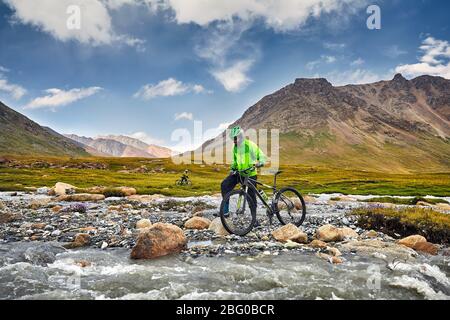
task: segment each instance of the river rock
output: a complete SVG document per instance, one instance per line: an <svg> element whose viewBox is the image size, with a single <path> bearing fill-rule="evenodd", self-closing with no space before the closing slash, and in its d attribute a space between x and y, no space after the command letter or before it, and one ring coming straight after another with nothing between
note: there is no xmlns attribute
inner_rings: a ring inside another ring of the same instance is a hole
<svg viewBox="0 0 450 320"><path fill-rule="evenodd" d="M347 239L358 238L358 233L352 229L348 227L343 227L345 228L340 228L339 231L342 235L344 239Z"/></svg>
<svg viewBox="0 0 450 320"><path fill-rule="evenodd" d="M221 236L225 236L229 235L228 231L225 229L220 218L215 218L210 224L208 229L214 232L216 233L214 234Z"/></svg>
<svg viewBox="0 0 450 320"><path fill-rule="evenodd" d="M317 249L322 249L327 248L327 243L326 243L323 241L318 240L314 240L308 245L311 247Z"/></svg>
<svg viewBox="0 0 450 320"><path fill-rule="evenodd" d="M20 219L22 217L18 214L14 214L10 212L0 212L0 224L8 223L13 222Z"/></svg>
<svg viewBox="0 0 450 320"><path fill-rule="evenodd" d="M105 199L105 196L100 194L75 194L71 195L63 195L56 198L56 201L77 202L87 202L91 201L92 202L101 201Z"/></svg>
<svg viewBox="0 0 450 320"><path fill-rule="evenodd" d="M128 200L133 201L144 203L148 203L156 200L159 199L165 198L166 197L164 195L156 194L153 195L132 195L127 197Z"/></svg>
<svg viewBox="0 0 450 320"><path fill-rule="evenodd" d="M63 246L67 249L73 249L88 246L90 241L90 237L89 234L85 234L81 233L76 235L74 241Z"/></svg>
<svg viewBox="0 0 450 320"><path fill-rule="evenodd" d="M30 207L32 210L36 210L46 206L51 202L51 199L49 198L45 198L47 199L33 199L30 203Z"/></svg>
<svg viewBox="0 0 450 320"><path fill-rule="evenodd" d="M0 210L4 209L6 207L2 201L0 199Z"/></svg>
<svg viewBox="0 0 450 320"><path fill-rule="evenodd" d="M136 229L141 229L150 228L152 225L151 221L148 219L143 219L139 220L136 224Z"/></svg>
<svg viewBox="0 0 450 320"><path fill-rule="evenodd" d="M425 237L418 235L413 235L402 239L398 241L398 244L406 246L410 248L414 248L415 245L419 243L426 243L427 241Z"/></svg>
<svg viewBox="0 0 450 320"><path fill-rule="evenodd" d="M287 242L288 240L299 243L307 243L308 241L308 237L306 233L302 232L299 228L292 224L289 224L279 228L272 232L272 235L275 239L276 240L280 242Z"/></svg>
<svg viewBox="0 0 450 320"><path fill-rule="evenodd" d="M317 201L318 200L314 197L310 196L306 195L308 196L304 196L304 199L306 203L316 203Z"/></svg>
<svg viewBox="0 0 450 320"><path fill-rule="evenodd" d="M342 264L343 262L344 261L340 258L336 256L334 256L327 254L319 252L315 255L318 256L318 257L328 261L329 263L334 264Z"/></svg>
<svg viewBox="0 0 450 320"><path fill-rule="evenodd" d="M376 238L378 237L378 233L374 230L369 230L371 231L367 231L362 234L362 237L365 238Z"/></svg>
<svg viewBox="0 0 450 320"><path fill-rule="evenodd" d="M338 257L342 255L342 253L336 248L332 247L328 247L326 250L329 254L335 257Z"/></svg>
<svg viewBox="0 0 450 320"><path fill-rule="evenodd" d="M192 229L199 230L208 229L211 223L211 222L209 219L201 217L194 217L186 221L185 225L184 225L186 229Z"/></svg>
<svg viewBox="0 0 450 320"><path fill-rule="evenodd" d="M432 255L437 255L439 249L437 245L427 242L419 242L414 245L413 249L420 252L426 253Z"/></svg>
<svg viewBox="0 0 450 320"><path fill-rule="evenodd" d="M356 241L351 241L343 244L339 247L341 251L350 252L356 252L362 254L372 255L377 254L377 255L381 254L388 257L393 258L397 258L406 260L417 257L417 254L414 250L404 246L396 243L386 242L380 240L374 239L369 239L367 240Z"/></svg>
<svg viewBox="0 0 450 320"><path fill-rule="evenodd" d="M71 194L75 193L76 187L75 187L72 185L65 183L59 182L55 184L54 189L55 194L60 196L63 195Z"/></svg>
<svg viewBox="0 0 450 320"><path fill-rule="evenodd" d="M127 197L128 196L132 196L137 194L137 190L135 188L129 187L116 187L118 188L114 188L114 190L119 192L123 194L123 195Z"/></svg>
<svg viewBox="0 0 450 320"><path fill-rule="evenodd" d="M336 242L341 241L344 239L344 235L339 228L335 227L331 225L324 225L319 228L316 232L316 238L319 240L326 242Z"/></svg>
<svg viewBox="0 0 450 320"><path fill-rule="evenodd" d="M53 213L57 213L60 212L63 208L62 206L58 205L55 206L51 208L53 209L51 209Z"/></svg>
<svg viewBox="0 0 450 320"><path fill-rule="evenodd" d="M180 252L186 248L187 242L186 236L184 234L183 230L176 226L171 224L157 223L144 232L140 233L135 245L132 250L130 255L131 259L152 259L163 256Z"/></svg>

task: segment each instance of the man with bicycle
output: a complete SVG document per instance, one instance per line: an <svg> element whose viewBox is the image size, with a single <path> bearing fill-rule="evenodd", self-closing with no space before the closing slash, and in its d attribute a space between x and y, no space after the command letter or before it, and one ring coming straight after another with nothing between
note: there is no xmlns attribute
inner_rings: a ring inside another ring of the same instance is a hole
<svg viewBox="0 0 450 320"><path fill-rule="evenodd" d="M245 139L243 131L239 126L233 127L230 132L230 138L234 141L233 154L233 159L231 167L231 174L221 183L221 192L223 198L234 189L240 180L239 175L244 175L241 171L254 167L254 169L249 171L245 174L245 177L251 177L253 181L257 181L257 168L264 166L267 158L256 144L248 139ZM256 205L257 201L255 192L253 190L249 190L249 195L252 200L252 205L256 210ZM224 210L224 215L227 215L229 211L228 204L226 204ZM256 187L255 182L250 182Z"/></svg>

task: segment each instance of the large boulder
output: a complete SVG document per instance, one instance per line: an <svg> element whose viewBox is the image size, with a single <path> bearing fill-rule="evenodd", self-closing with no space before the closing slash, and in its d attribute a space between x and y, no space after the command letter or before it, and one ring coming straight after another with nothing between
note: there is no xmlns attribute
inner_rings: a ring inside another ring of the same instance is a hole
<svg viewBox="0 0 450 320"><path fill-rule="evenodd" d="M208 229L211 223L211 222L209 219L197 216L192 218L187 221L186 221L185 225L184 225L186 229L192 229L199 230Z"/></svg>
<svg viewBox="0 0 450 320"><path fill-rule="evenodd" d="M225 236L229 235L229 233L224 227L220 218L215 218L210 224L208 229L214 232L216 233L214 234L221 236Z"/></svg>
<svg viewBox="0 0 450 320"><path fill-rule="evenodd" d="M415 245L419 243L426 243L427 241L428 240L424 237L419 235L413 235L402 239L398 241L398 245L399 244L406 246L410 248L414 248Z"/></svg>
<svg viewBox="0 0 450 320"><path fill-rule="evenodd" d="M63 195L56 198L56 201L77 202L92 202L101 201L105 199L105 196L101 194L75 194L71 195Z"/></svg>
<svg viewBox="0 0 450 320"><path fill-rule="evenodd" d="M184 234L183 230L176 226L171 224L157 223L150 228L139 234L137 241L131 252L130 259L152 259L163 256L180 252L186 248L187 242L186 236Z"/></svg>
<svg viewBox="0 0 450 320"><path fill-rule="evenodd" d="M62 195L71 194L75 193L76 187L72 185L65 183L59 182L55 184L54 191L56 195Z"/></svg>
<svg viewBox="0 0 450 320"><path fill-rule="evenodd" d="M293 224L289 224L279 228L272 232L272 235L277 241L282 242L286 242L290 240L291 241L299 243L307 243L308 241L308 236L297 227Z"/></svg>
<svg viewBox="0 0 450 320"><path fill-rule="evenodd" d="M336 227L331 225L324 225L319 228L316 232L316 238L319 240L326 242L336 242L341 241L344 239L344 235L339 228Z"/></svg>

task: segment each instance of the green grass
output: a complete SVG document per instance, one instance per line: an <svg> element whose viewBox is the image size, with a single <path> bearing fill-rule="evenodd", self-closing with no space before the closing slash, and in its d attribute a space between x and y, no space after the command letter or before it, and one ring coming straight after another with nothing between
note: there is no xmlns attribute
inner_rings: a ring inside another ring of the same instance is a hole
<svg viewBox="0 0 450 320"><path fill-rule="evenodd" d="M104 186L108 188L127 186L136 188L139 194L160 194L174 196L193 196L220 193L220 184L229 172L229 167L225 165L175 165L169 160L158 160L135 158L52 158L23 157L15 159L23 165L29 165L37 161L44 161L57 166L57 168L23 168L19 169L4 167L0 167L0 191L19 191L29 187L53 186L57 182L66 182L80 188L89 188L95 186ZM297 188L303 193L334 193L387 196L391 195L406 196L450 196L450 172L445 172L402 174L373 172L358 170L348 170L340 168L288 165L279 168L284 171L278 180L278 186L293 186ZM85 169L64 169L59 167L69 164L85 163L86 162L98 162L107 165L107 170ZM192 187L181 187L175 186L175 182L182 174L185 169L190 170L190 178L193 183ZM149 173L122 173L118 171L135 169L144 165L148 168ZM261 181L270 185L273 181L273 176L260 176Z"/></svg>
<svg viewBox="0 0 450 320"><path fill-rule="evenodd" d="M441 203L448 204L448 202L442 199L424 198L420 197L408 198L384 197L375 197L377 198L373 198L365 200L360 200L361 202L378 203L389 203L403 205L415 205L419 202L425 202L431 204L437 204Z"/></svg>
<svg viewBox="0 0 450 320"><path fill-rule="evenodd" d="M429 242L448 244L450 241L450 215L427 208L412 207L402 208L391 208L370 207L354 209L351 214L359 216L358 225L363 228L368 230L373 229L392 235L399 234L403 237L418 234L423 235Z"/></svg>

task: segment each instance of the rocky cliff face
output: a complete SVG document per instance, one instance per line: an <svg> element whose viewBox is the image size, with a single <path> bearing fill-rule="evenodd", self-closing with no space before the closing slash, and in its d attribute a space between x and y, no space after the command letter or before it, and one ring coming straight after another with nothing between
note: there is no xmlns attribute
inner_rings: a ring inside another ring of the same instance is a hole
<svg viewBox="0 0 450 320"><path fill-rule="evenodd" d="M328 165L369 169L406 171L417 170L450 170L450 81L440 77L424 76L409 80L398 74L390 81L383 81L371 84L334 87L325 79L298 79L293 83L272 94L265 97L247 110L244 114L234 125L239 125L245 129L280 129L280 152L282 163L301 163L315 165Z"/></svg>

